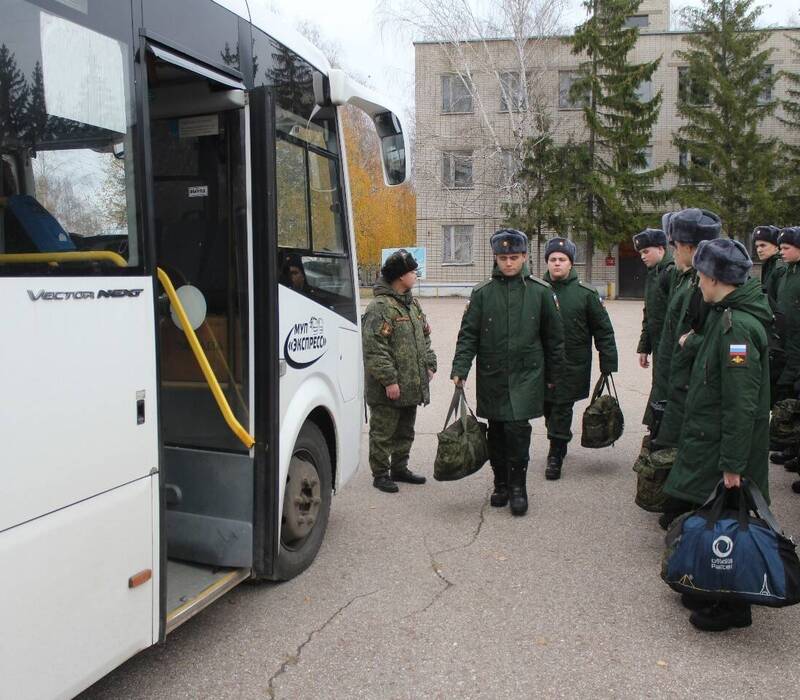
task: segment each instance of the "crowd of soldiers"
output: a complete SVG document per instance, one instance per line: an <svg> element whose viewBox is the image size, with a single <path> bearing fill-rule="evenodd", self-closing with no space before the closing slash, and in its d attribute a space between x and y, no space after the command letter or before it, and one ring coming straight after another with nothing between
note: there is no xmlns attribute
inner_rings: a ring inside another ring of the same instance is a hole
<svg viewBox="0 0 800 700"><path fill-rule="evenodd" d="M647 229L633 237L634 244L648 270L641 337L637 349L641 368L652 368L652 386L644 421L649 431L642 444L647 453L671 454L672 465L663 487L663 505L659 523L666 530L676 517L703 504L722 478L727 489L740 487L742 477L752 480L768 500L769 418L774 402L800 394L800 228L757 227L753 244L763 267L760 281L751 276L752 261L744 245L724 235L720 217L706 210L688 209L664 215L661 229ZM617 349L612 325L596 288L579 280L574 268L576 247L568 238L551 238L545 246L546 275L541 280L528 272L528 236L513 229L501 229L490 238L495 264L491 278L474 286L461 323L449 378L460 387L476 364L477 415L488 420L488 446L494 486L489 502L518 516L528 512L527 471L530 457L531 419L545 415L549 444L544 477L559 480L570 440L574 403L589 396L593 340L604 376L618 371ZM417 406L429 402L429 383L438 369L426 316L412 293L418 263L405 249L388 257L362 321L367 401L370 408L369 461L376 489L397 493L397 482L423 484L426 479L408 469ZM692 624L702 630L717 631L751 624L750 605L702 602L683 596ZM776 445L771 460L799 472L798 445ZM791 487L799 494L800 480Z"/></svg>

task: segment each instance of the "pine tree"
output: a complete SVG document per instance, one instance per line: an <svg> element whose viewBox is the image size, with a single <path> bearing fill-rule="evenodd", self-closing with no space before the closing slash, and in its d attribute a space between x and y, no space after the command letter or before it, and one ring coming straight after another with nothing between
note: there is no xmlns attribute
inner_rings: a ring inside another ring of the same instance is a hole
<svg viewBox="0 0 800 700"><path fill-rule="evenodd" d="M36 144L46 140L48 133L48 117L46 109L42 66L40 61L36 61L31 78L30 97L26 111L26 124L29 143Z"/></svg>
<svg viewBox="0 0 800 700"><path fill-rule="evenodd" d="M682 154L676 170L680 180L673 197L682 205L712 209L722 217L724 229L729 234L744 241L756 225L779 221L782 205L780 191L776 188L778 155L778 140L760 135L758 129L763 120L775 111L777 103L772 97L772 91L779 76L767 63L773 50L761 48L771 33L756 30L756 23L761 13L761 7L754 7L754 0L704 0L701 7L684 9L683 16L691 32L685 37L686 49L675 53L686 65L677 110L686 123L673 135L673 142Z"/></svg>
<svg viewBox="0 0 800 700"><path fill-rule="evenodd" d="M8 143L15 144L23 137L25 129L25 119L29 94L27 82L23 73L18 67L14 55L4 43L0 48L0 145Z"/></svg>
<svg viewBox="0 0 800 700"><path fill-rule="evenodd" d="M785 216L781 218L785 223L792 224L800 208L800 146L796 142L782 144L785 162L784 172L789 173L784 185L784 194ZM800 74L791 72L784 72L784 76L789 84L787 91L787 98L780 103L783 109L783 116L778 116L781 122L796 134L800 133ZM800 58L800 39L790 36L789 38L793 45L792 52L795 58Z"/></svg>
<svg viewBox="0 0 800 700"><path fill-rule="evenodd" d="M595 246L607 248L641 230L645 217L643 209L654 206L664 199L663 193L653 189L663 175L666 168L648 169L646 153L662 101L661 92L649 98L639 94L640 87L648 84L661 60L637 64L629 63L628 56L635 46L639 35L638 27L626 27L626 20L637 12L641 0L584 0L584 7L592 14L566 41L571 45L573 54L586 57L571 88L570 96L574 103L584 103L583 114L587 131L586 156L589 172L580 184L586 214L575 222L575 233L585 233L588 243L587 271L591 271L591 256Z"/></svg>

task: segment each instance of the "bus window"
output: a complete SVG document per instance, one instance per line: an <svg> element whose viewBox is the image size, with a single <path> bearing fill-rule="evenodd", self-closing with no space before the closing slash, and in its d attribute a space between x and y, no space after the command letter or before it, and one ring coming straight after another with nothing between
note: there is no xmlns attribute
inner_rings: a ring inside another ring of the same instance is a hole
<svg viewBox="0 0 800 700"><path fill-rule="evenodd" d="M133 179L132 114L130 50L125 43L62 17L58 17L22 0L0 0L0 16L13 18L14 31L7 34L0 49L0 84L8 87L9 99L0 101L0 143L4 162L16 162L24 171L17 174L15 192L5 196L0 254L64 252L87 250L110 250L118 254L114 261L131 266L140 264ZM95 267L102 263L82 260L54 267L42 263L35 265L43 272L54 274ZM13 259L0 260L0 274L13 274L21 268ZM105 262L101 272L108 273L115 267Z"/></svg>
<svg viewBox="0 0 800 700"><path fill-rule="evenodd" d="M313 235L313 250L336 253L345 253L345 245L341 212L338 163L332 158L309 151L310 197L311 219Z"/></svg>
<svg viewBox="0 0 800 700"><path fill-rule="evenodd" d="M306 193L307 189L304 147L279 139L276 144L276 162L278 201L278 243L281 247L305 249L310 248Z"/></svg>

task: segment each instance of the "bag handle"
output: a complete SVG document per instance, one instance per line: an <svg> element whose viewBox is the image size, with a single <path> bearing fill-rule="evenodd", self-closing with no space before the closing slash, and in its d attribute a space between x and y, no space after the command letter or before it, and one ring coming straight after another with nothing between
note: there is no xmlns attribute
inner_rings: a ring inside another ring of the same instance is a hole
<svg viewBox="0 0 800 700"><path fill-rule="evenodd" d="M455 415L457 410L460 410L460 416L463 428L466 430L467 409L475 420L478 419L466 400L466 398L463 385L456 385L454 392L445 421L444 429L446 429L451 417Z"/></svg>
<svg viewBox="0 0 800 700"><path fill-rule="evenodd" d="M597 382L594 387L590 403L595 402L602 394L604 390L608 384L608 379L607 375L601 374Z"/></svg>
<svg viewBox="0 0 800 700"><path fill-rule="evenodd" d="M751 499L757 514L775 533L783 535L783 531L777 520L767 504L763 495L755 483L749 479L742 478L742 489Z"/></svg>

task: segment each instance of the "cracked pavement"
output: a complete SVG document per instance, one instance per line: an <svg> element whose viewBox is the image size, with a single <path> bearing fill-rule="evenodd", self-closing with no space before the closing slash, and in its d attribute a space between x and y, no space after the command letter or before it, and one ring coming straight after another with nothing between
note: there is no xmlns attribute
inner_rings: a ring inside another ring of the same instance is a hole
<svg viewBox="0 0 800 700"><path fill-rule="evenodd" d="M419 411L411 467L430 477L425 487L400 484L400 494L384 494L372 488L366 458L366 433L362 438L362 468L334 499L327 536L315 564L299 578L284 584L244 583L168 636L167 643L138 655L91 688L83 698L321 698L676 697L730 698L731 693L796 698L800 674L795 653L800 607L777 610L754 607L752 628L713 635L698 633L688 624L688 614L658 576L664 539L652 516L634 505L635 476L631 470L644 431L640 425L650 373L638 367L635 350L641 322L640 302L611 302L607 305L617 332L621 370L615 381L627 423L624 437L611 449L585 450L573 439L560 482L546 482L543 475L546 447L543 419L536 419L529 476L530 512L520 519L488 505L492 474L488 467L460 482L439 483L432 481L433 459L452 387L447 378L464 299L423 300L440 363L431 405ZM773 466L771 480L774 513L789 535L800 535L800 498L788 490L793 476ZM576 405L574 431L579 428L584 402ZM467 396L475 396L471 375Z"/></svg>

